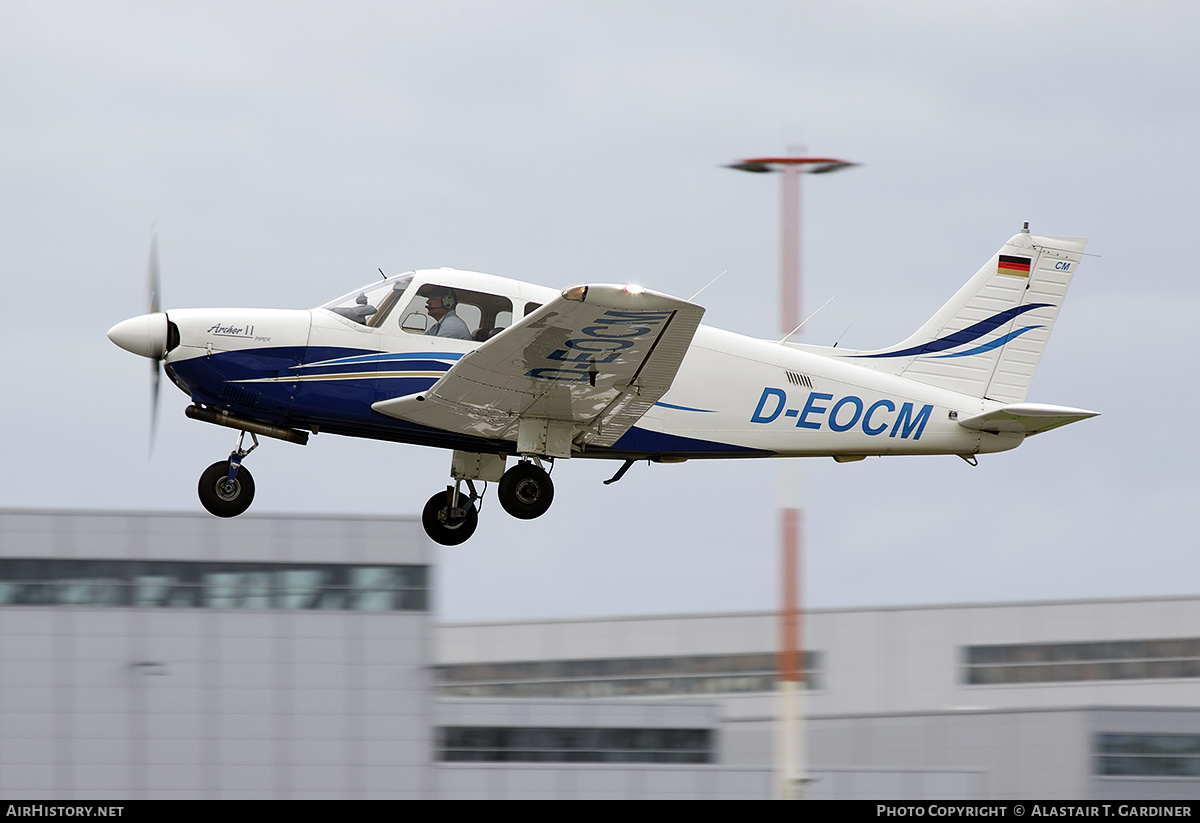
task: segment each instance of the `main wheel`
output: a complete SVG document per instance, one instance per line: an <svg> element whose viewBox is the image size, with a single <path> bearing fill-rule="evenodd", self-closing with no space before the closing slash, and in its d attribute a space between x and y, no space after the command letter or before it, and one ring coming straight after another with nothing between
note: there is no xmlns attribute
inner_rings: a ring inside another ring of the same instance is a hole
<svg viewBox="0 0 1200 823"><path fill-rule="evenodd" d="M533 463L522 462L516 464L503 474L498 487L498 498L503 508L513 517L529 520L539 517L549 509L553 499L553 484L548 473Z"/></svg>
<svg viewBox="0 0 1200 823"><path fill-rule="evenodd" d="M431 497L424 507L422 515L422 523L429 537L439 544L450 546L462 544L472 536L478 525L478 514L472 503L463 499L465 514L457 518L451 517L447 491L440 491Z"/></svg>
<svg viewBox="0 0 1200 823"><path fill-rule="evenodd" d="M212 514L219 517L234 517L243 513L251 504L255 491L254 481L250 473L244 466L240 467L232 484L228 484L229 460L224 460L213 464L204 471L200 478L198 486L198 494L203 507Z"/></svg>

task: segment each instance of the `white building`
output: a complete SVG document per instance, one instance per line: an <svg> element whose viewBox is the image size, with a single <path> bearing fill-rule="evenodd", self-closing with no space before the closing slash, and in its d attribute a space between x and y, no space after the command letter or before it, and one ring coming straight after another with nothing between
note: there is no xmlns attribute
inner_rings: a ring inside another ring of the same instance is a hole
<svg viewBox="0 0 1200 823"><path fill-rule="evenodd" d="M7 511L0 514L0 796L15 798L261 797L432 796L434 784L430 753L434 725L429 666L433 636L428 611L429 548L418 522L397 519L300 517L221 520L204 515Z"/></svg>
<svg viewBox="0 0 1200 823"><path fill-rule="evenodd" d="M206 515L0 511L0 795L7 798L292 797L768 797L771 790L775 617L767 613L434 625L429 612L430 550L418 521L402 518L283 516L217 520ZM1180 798L1200 794L1200 596L1117 600L811 611L806 615L809 796L872 798Z"/></svg>
<svg viewBox="0 0 1200 823"><path fill-rule="evenodd" d="M1200 597L810 611L805 618L809 687L807 697L810 797L907 798L1188 798L1200 794ZM729 766L771 764L776 697L769 692L778 618L767 613L443 625L438 629L439 693L464 697L538 701L565 698L685 700L720 706L718 761Z"/></svg>

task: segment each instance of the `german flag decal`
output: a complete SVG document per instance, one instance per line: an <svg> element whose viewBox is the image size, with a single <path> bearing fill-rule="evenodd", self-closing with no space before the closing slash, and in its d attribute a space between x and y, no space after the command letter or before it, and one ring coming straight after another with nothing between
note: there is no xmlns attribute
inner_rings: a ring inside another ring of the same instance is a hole
<svg viewBox="0 0 1200 823"><path fill-rule="evenodd" d="M1028 277L1030 272L1031 264L1031 258L1005 255L999 255L998 273L1008 275L1023 277Z"/></svg>

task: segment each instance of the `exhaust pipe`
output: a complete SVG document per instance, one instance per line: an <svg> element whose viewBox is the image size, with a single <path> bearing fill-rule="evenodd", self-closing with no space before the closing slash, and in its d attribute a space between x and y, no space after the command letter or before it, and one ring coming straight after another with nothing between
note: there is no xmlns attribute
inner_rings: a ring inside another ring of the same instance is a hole
<svg viewBox="0 0 1200 823"><path fill-rule="evenodd" d="M225 410L209 408L193 404L186 408L185 412L188 418L248 432L301 445L306 445L308 441L308 432L298 430L245 418Z"/></svg>

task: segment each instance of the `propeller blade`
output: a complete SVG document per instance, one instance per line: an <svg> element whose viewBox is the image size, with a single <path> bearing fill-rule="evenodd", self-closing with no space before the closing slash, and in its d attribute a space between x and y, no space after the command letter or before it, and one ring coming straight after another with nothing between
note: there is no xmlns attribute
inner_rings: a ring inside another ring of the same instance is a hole
<svg viewBox="0 0 1200 823"><path fill-rule="evenodd" d="M149 455L152 456L156 437L159 401L159 390L161 375L161 365L159 361L152 361L151 366L151 384L149 446Z"/></svg>
<svg viewBox="0 0 1200 823"><path fill-rule="evenodd" d="M148 265L147 287L148 299L148 313L156 313L160 311L161 299L161 286L160 282L156 226L152 226L151 244Z"/></svg>
<svg viewBox="0 0 1200 823"><path fill-rule="evenodd" d="M147 285L148 313L158 313L161 309L161 287L159 267L156 225L152 225L151 243L148 262ZM151 365L151 399L149 437L149 454L152 455L156 436L159 402L159 391L161 375L161 360L155 360Z"/></svg>

